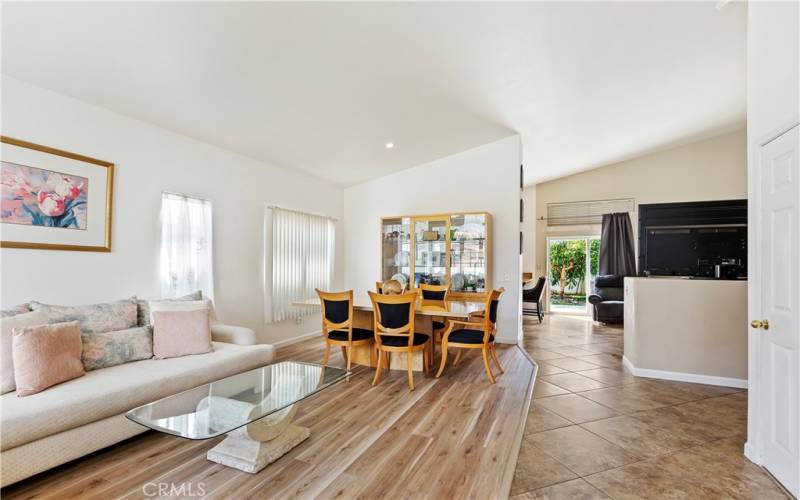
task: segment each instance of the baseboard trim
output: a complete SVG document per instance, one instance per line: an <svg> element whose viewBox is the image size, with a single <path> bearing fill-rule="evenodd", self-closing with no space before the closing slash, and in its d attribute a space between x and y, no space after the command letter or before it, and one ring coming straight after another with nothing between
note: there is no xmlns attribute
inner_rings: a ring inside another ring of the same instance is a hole
<svg viewBox="0 0 800 500"><path fill-rule="evenodd" d="M660 370L637 368L627 357L623 355L623 364L634 376L694 383L748 389L748 383L747 379L740 379L688 373Z"/></svg>
<svg viewBox="0 0 800 500"><path fill-rule="evenodd" d="M499 344L518 345L519 344L519 340L515 338L509 338L497 337L494 341Z"/></svg>
<svg viewBox="0 0 800 500"><path fill-rule="evenodd" d="M304 334L272 343L272 345L276 348L282 347L300 342L308 339L312 337L321 335L321 330L317 330L312 332Z"/></svg>
<svg viewBox="0 0 800 500"><path fill-rule="evenodd" d="M743 452L746 458L756 465L760 465L761 463L760 458L755 447L749 440L745 442Z"/></svg>

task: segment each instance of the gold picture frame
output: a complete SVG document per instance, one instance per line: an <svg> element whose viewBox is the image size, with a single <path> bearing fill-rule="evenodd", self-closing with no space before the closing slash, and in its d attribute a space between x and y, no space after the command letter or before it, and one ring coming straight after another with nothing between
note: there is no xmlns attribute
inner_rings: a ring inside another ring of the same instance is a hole
<svg viewBox="0 0 800 500"><path fill-rule="evenodd" d="M8 240L4 233L0 240L0 248L17 248L55 250L100 252L111 252L113 204L114 163L109 162L86 156L22 140L0 135L0 143L39 152L93 165L105 169L105 184L104 231L102 243L93 245L50 243L13 240Z"/></svg>

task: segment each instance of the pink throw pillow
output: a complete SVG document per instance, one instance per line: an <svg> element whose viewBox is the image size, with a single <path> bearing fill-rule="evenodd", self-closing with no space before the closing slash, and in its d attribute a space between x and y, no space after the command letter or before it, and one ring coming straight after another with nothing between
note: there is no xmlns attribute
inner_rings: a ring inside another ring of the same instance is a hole
<svg viewBox="0 0 800 500"><path fill-rule="evenodd" d="M207 308L191 310L171 311L153 311L153 353L155 358L162 359L212 352L209 312Z"/></svg>
<svg viewBox="0 0 800 500"><path fill-rule="evenodd" d="M81 360L82 346L80 326L77 321L71 322L13 328L12 353L17 396L27 396L40 392L49 387L84 375L85 371Z"/></svg>

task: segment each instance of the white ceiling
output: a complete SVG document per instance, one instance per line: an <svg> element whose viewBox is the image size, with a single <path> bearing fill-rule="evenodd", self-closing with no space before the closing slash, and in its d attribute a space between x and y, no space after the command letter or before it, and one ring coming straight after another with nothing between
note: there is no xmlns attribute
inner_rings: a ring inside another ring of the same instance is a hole
<svg viewBox="0 0 800 500"><path fill-rule="evenodd" d="M2 73L278 165L300 169L343 185L351 185L518 133L523 139L527 185L742 127L745 119L745 59L746 5L732 2L718 12L714 2L566 3L2 3ZM383 146L390 140L397 145L390 151Z"/></svg>

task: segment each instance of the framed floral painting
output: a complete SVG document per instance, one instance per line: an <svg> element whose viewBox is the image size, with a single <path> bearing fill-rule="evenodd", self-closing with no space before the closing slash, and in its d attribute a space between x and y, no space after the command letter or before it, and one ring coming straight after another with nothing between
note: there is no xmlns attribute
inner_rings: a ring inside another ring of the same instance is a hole
<svg viewBox="0 0 800 500"><path fill-rule="evenodd" d="M114 167L112 163L0 135L1 152L0 157L0 246L7 248L25 248L108 252L111 248L113 181Z"/></svg>

